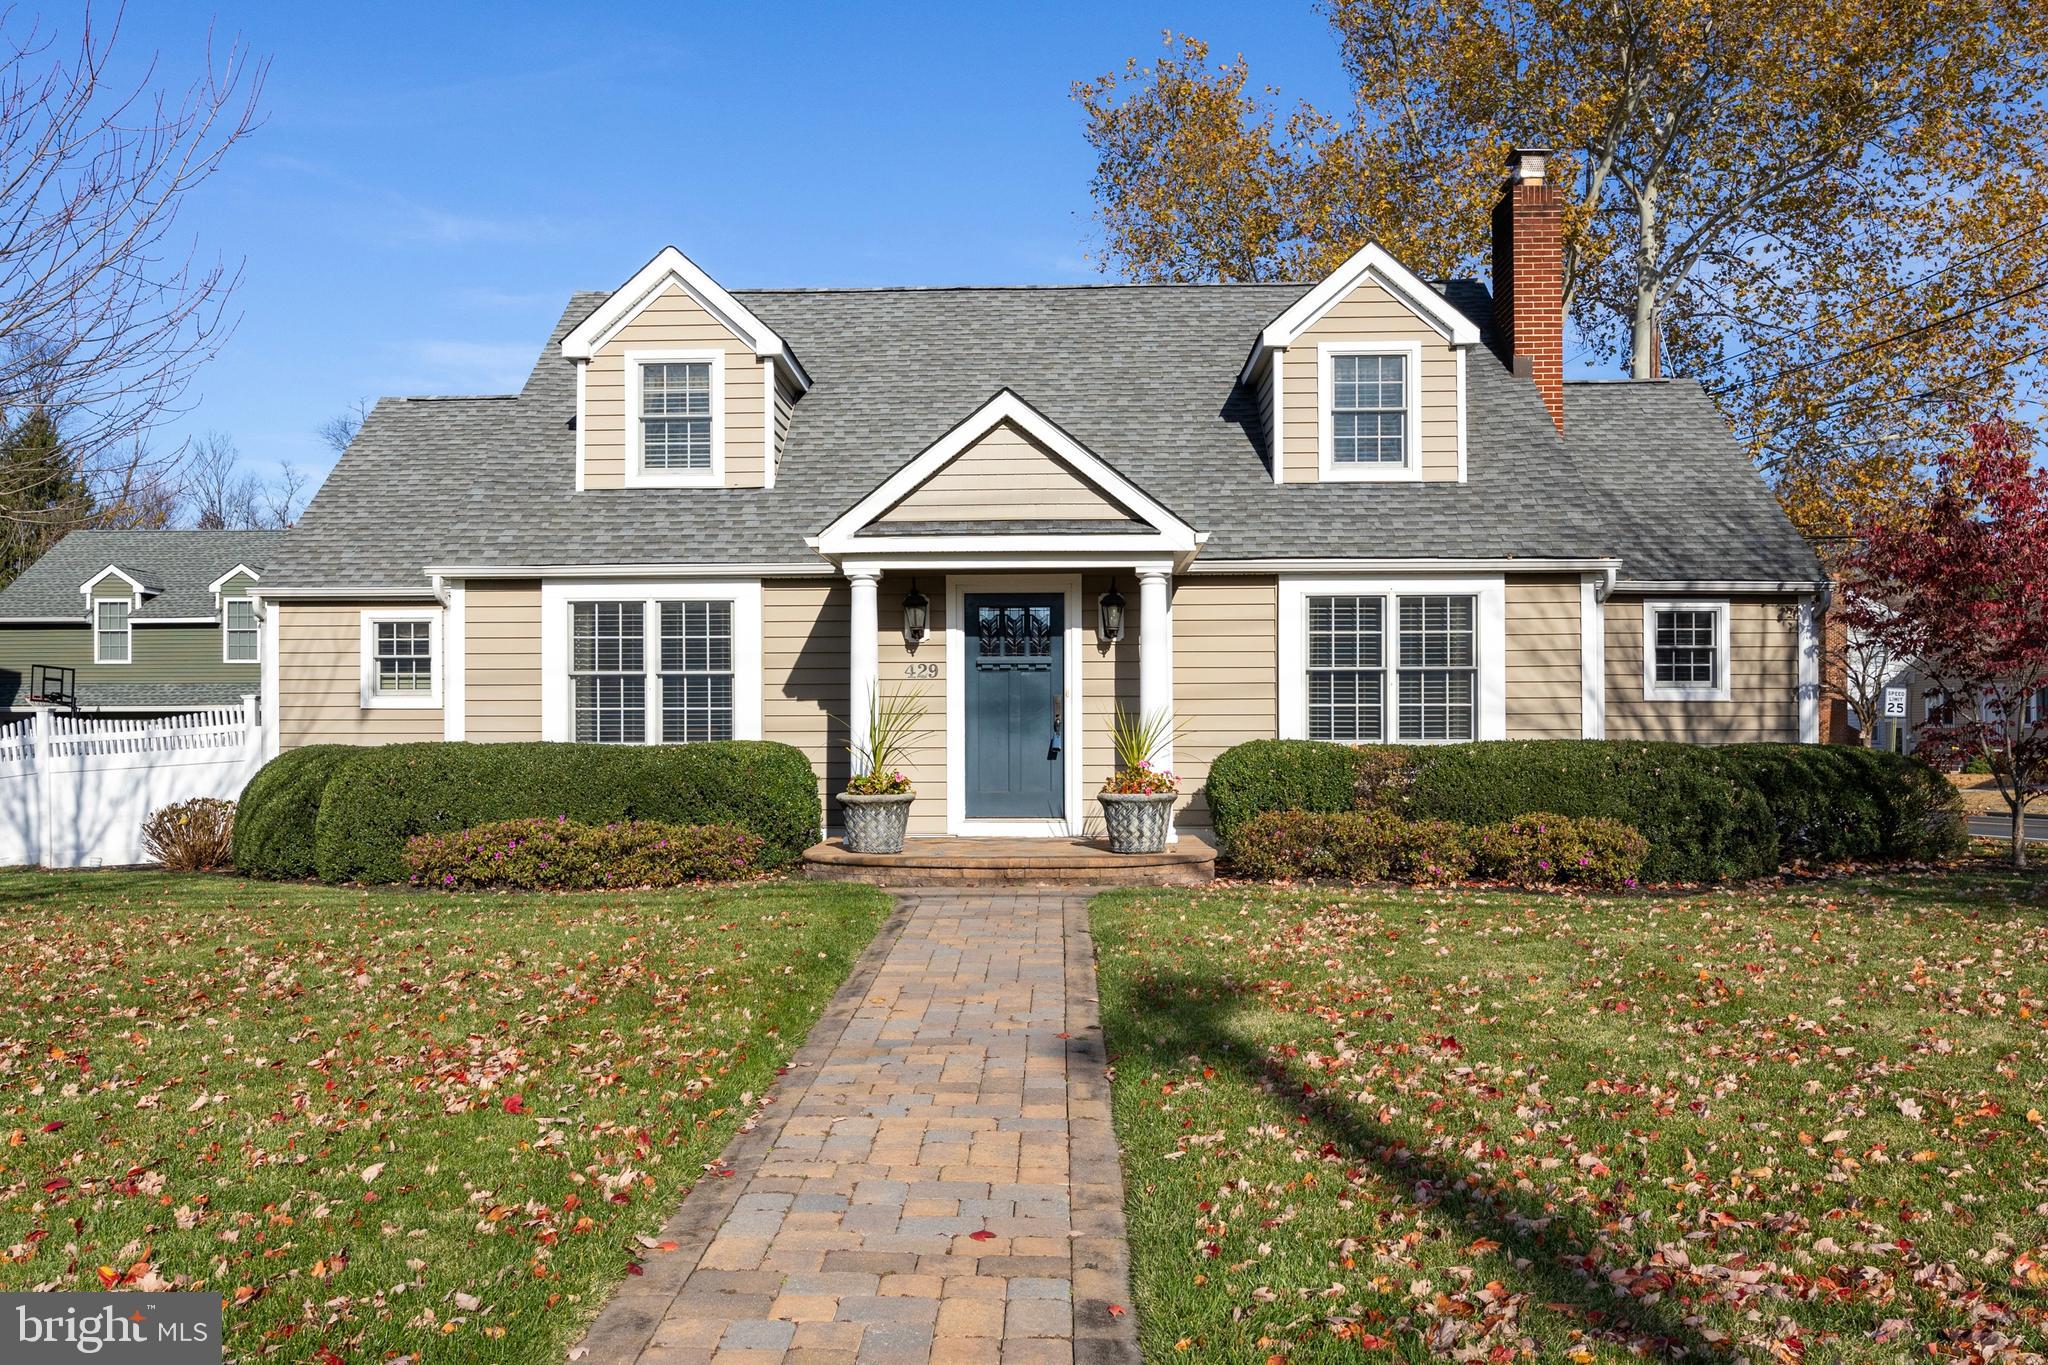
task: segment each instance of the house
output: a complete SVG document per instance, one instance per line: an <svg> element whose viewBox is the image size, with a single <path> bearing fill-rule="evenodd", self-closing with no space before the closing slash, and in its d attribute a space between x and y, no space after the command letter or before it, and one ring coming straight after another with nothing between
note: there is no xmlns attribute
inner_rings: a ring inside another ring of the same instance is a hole
<svg viewBox="0 0 2048 1365"><path fill-rule="evenodd" d="M1059 834L1084 827L1107 772L1112 709L1171 712L1184 727L1169 761L1184 777L1183 829L1207 824L1200 783L1217 752L1254 736L1422 740L1603 736L1705 741L1816 739L1819 721L1815 615L1825 576L1694 382L1564 382L1559 235L1563 198L1540 151L1516 152L1496 217L1493 283L1424 281L1378 246L1366 246L1325 279L1297 284L730 290L671 247L614 291L573 296L516 394L380 401L260 585L278 744L440 739L675 743L728 736L782 739L810 755L829 794L846 778L846 720L878 692L921 688L931 732L915 754L913 833Z"/></svg>
<svg viewBox="0 0 2048 1365"><path fill-rule="evenodd" d="M280 533L172 530L77 530L68 534L0 592L0 710L17 715L45 704L86 714L142 718L234 706L259 693L264 653L253 594L280 542Z"/></svg>

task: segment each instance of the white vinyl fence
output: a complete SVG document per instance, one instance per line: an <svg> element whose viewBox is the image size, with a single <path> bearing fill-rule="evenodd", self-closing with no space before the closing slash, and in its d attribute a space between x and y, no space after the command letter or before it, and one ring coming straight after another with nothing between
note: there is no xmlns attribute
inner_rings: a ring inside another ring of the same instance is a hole
<svg viewBox="0 0 2048 1365"><path fill-rule="evenodd" d="M145 818L156 808L196 797L236 798L263 762L264 744L254 696L248 696L240 706L151 720L88 720L44 711L0 729L0 866L29 864L51 867L119 866L147 860L140 835Z"/></svg>

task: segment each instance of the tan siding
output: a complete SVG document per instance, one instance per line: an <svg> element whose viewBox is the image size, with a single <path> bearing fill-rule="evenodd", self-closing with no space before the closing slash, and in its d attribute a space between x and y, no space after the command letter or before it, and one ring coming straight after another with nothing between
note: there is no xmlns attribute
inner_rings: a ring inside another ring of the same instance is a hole
<svg viewBox="0 0 2048 1365"><path fill-rule="evenodd" d="M467 586L465 601L466 737L475 742L538 741L541 737L541 589L538 580L473 582Z"/></svg>
<svg viewBox="0 0 2048 1365"><path fill-rule="evenodd" d="M1319 475L1319 347L1322 343L1381 339L1418 342L1422 350L1419 388L1422 474L1425 481L1454 481L1458 478L1456 352L1433 327L1371 279L1366 279L1286 350L1282 411L1287 483L1318 481Z"/></svg>
<svg viewBox="0 0 2048 1365"><path fill-rule="evenodd" d="M912 653L902 637L902 599L911 591L912 581L909 576L885 575L878 584L879 684L883 697L917 694L927 709L922 740L914 745L905 768L917 793L908 829L915 835L942 835L946 833L947 788L946 759L948 720L946 713L946 587L926 574L918 587L929 599L928 638ZM913 680L904 675L911 663L939 665L939 677Z"/></svg>
<svg viewBox="0 0 2048 1365"><path fill-rule="evenodd" d="M1581 640L1580 623L1581 584L1575 576L1509 576L1505 581L1505 668L1506 734L1509 739L1576 738L1582 734Z"/></svg>
<svg viewBox="0 0 2048 1365"><path fill-rule="evenodd" d="M1257 404L1260 417L1262 441L1268 469L1270 475L1278 444L1277 438L1279 414L1276 405L1275 373L1280 361L1272 356L1261 372L1258 383Z"/></svg>
<svg viewBox="0 0 2048 1365"><path fill-rule="evenodd" d="M1130 515L1014 425L1004 422L970 446L881 517L882 522L997 521L1036 518L1127 521Z"/></svg>
<svg viewBox="0 0 2048 1365"><path fill-rule="evenodd" d="M846 749L848 712L850 589L844 581L768 580L763 583L763 738L799 747L820 776L820 789L830 823L840 823L828 803L844 786L850 767Z"/></svg>
<svg viewBox="0 0 2048 1365"><path fill-rule="evenodd" d="M725 404L723 438L727 487L761 487L763 480L764 417L766 398L762 367L754 353L684 291L672 284L611 339L586 365L582 431L586 488L623 487L627 464L629 433L635 429L625 410L627 389L623 355L626 350L666 348L722 350L725 354L723 379Z"/></svg>
<svg viewBox="0 0 2048 1365"><path fill-rule="evenodd" d="M277 656L280 742L285 749L318 743L373 744L443 738L443 712L439 709L363 709L360 704L361 666L361 612L383 604L290 603L273 603L279 615Z"/></svg>
<svg viewBox="0 0 2048 1365"><path fill-rule="evenodd" d="M1606 603L1607 711L1606 734L1611 738L1717 743L1799 740L1798 635L1795 598L1737 598L1730 601L1730 701L1646 701L1643 694L1643 598L1615 596ZM1781 609L1789 619L1779 622Z"/></svg>
<svg viewBox="0 0 2048 1365"><path fill-rule="evenodd" d="M774 391L775 399L773 417L776 467L778 471L783 452L786 448L789 427L792 419L796 397L795 392L788 383L777 378Z"/></svg>
<svg viewBox="0 0 2048 1365"><path fill-rule="evenodd" d="M1201 788L1215 755L1240 742L1277 735L1277 580L1270 577L1214 578L1204 576L1179 579L1173 595L1174 685L1177 717L1186 724L1176 748L1175 764L1187 797L1178 816L1180 826L1201 833L1211 824Z"/></svg>
<svg viewBox="0 0 2048 1365"><path fill-rule="evenodd" d="M1082 697L1080 742L1082 755L1081 812L1083 831L1090 835L1102 834L1101 808L1095 797L1115 766L1112 726L1117 705L1134 714L1139 708L1140 595L1132 576L1125 574L1115 582L1126 603L1126 626L1123 640L1115 646L1103 646L1099 636L1099 598L1111 589L1111 576L1089 573L1082 580Z"/></svg>

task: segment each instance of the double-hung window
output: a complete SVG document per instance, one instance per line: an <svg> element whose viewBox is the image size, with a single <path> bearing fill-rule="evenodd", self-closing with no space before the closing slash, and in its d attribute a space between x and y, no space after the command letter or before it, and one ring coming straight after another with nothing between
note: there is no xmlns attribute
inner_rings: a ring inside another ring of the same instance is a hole
<svg viewBox="0 0 2048 1365"><path fill-rule="evenodd" d="M1650 700L1729 700L1729 607L1726 601L1653 601L1645 604L1644 696Z"/></svg>
<svg viewBox="0 0 2048 1365"><path fill-rule="evenodd" d="M223 601L223 661L231 663L254 663L260 659L260 636L253 601L248 598L228 598Z"/></svg>
<svg viewBox="0 0 2048 1365"><path fill-rule="evenodd" d="M1344 742L1471 740L1477 736L1477 598L1470 594L1310 595L1305 598L1305 730L1308 738Z"/></svg>
<svg viewBox="0 0 2048 1365"><path fill-rule="evenodd" d="M1401 465L1406 462L1407 358L1399 354L1337 354L1332 357L1333 370L1331 408L1333 462L1342 465Z"/></svg>
<svg viewBox="0 0 2048 1365"><path fill-rule="evenodd" d="M625 353L629 458L626 469L628 486L687 486L716 484L723 477L723 356L715 351L649 351Z"/></svg>
<svg viewBox="0 0 2048 1365"><path fill-rule="evenodd" d="M125 598L97 598L94 603L94 663L99 664L129 664L132 657L132 629L130 620L131 602Z"/></svg>
<svg viewBox="0 0 2048 1365"><path fill-rule="evenodd" d="M440 612L434 609L397 609L362 613L362 656L361 705L366 708L433 708L441 705Z"/></svg>
<svg viewBox="0 0 2048 1365"><path fill-rule="evenodd" d="M574 739L582 743L678 743L730 739L735 733L734 603L726 600L612 600L569 603L571 636L570 665Z"/></svg>

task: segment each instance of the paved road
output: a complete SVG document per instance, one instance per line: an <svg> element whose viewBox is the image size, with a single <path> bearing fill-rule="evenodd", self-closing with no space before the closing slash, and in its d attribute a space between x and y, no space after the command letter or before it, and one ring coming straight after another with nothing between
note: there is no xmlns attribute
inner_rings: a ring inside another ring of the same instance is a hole
<svg viewBox="0 0 2048 1365"><path fill-rule="evenodd" d="M1120 1176L1110 1124L1084 895L916 893L903 899L895 941L879 941L812 1034L763 1125L728 1148L732 1179L701 1181L668 1227L678 1251L648 1257L645 1276L629 1279L586 1337L591 1365L759 1365L799 1361L857 1365L1137 1365L1134 1323L1107 1306L1129 1304Z"/></svg>
<svg viewBox="0 0 2048 1365"><path fill-rule="evenodd" d="M2009 815L1972 815L1968 821L1971 834L1979 837L2009 840L2011 827ZM2026 836L2029 842L2048 842L2048 815L2030 814L2027 818Z"/></svg>

